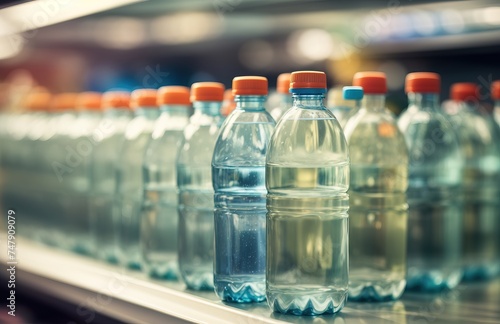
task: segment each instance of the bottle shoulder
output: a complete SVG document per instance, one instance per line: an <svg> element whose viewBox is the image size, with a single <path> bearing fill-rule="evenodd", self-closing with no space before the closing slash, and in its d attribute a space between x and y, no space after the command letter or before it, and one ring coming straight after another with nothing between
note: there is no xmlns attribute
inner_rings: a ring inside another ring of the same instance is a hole
<svg viewBox="0 0 500 324"><path fill-rule="evenodd" d="M339 123L332 113L325 108L319 109L304 109L297 107L292 107L285 114L278 123L271 138L269 151L267 158L267 163L297 163L301 164L313 161L319 164L342 163L348 161L349 157L347 145L343 131Z"/></svg>

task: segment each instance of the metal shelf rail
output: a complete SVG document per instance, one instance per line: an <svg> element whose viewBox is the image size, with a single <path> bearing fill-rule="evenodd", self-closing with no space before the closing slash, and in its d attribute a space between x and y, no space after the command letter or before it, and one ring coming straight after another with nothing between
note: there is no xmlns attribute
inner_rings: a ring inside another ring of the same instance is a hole
<svg viewBox="0 0 500 324"><path fill-rule="evenodd" d="M186 322L209 323L281 323L285 322L322 324L331 323L339 324L362 323L500 323L500 279L487 283L463 284L453 291L448 291L432 295L405 293L400 301L385 303L350 303L337 315L309 317L300 317L279 314L271 312L266 303L252 304L227 304L219 301L213 292L195 292L186 290L184 284L177 282L153 281L140 272L129 271L85 257L43 246L24 239L18 239L16 246L17 250L16 281L58 299L67 301L75 305L75 313L83 321L90 319L96 313L103 314L122 321L138 323L182 323ZM0 256L0 261L5 268L8 261L6 253Z"/></svg>

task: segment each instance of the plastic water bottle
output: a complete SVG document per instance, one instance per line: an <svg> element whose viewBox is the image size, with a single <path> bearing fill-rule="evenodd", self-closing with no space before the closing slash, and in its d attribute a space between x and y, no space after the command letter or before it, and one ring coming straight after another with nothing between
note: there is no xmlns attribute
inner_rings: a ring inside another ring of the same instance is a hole
<svg viewBox="0 0 500 324"><path fill-rule="evenodd" d="M460 195L463 160L458 143L458 138L439 107L440 78L437 73L409 73L406 78L406 92L408 93L409 107L401 116L398 122L398 126L405 136L409 154L409 182L407 197L409 206L407 256L407 290L438 291L445 288L454 288L460 281L462 274L460 266L461 258L462 209Z"/></svg>
<svg viewBox="0 0 500 324"><path fill-rule="evenodd" d="M349 158L347 144L339 123L330 111L324 106L323 101L326 90L326 76L323 72L309 71L292 72L290 83L290 91L293 96L293 107L286 112L278 123L272 136L266 160L267 214L267 240L266 293L268 302L272 310L297 315L315 315L341 311L347 297L348 279L348 217L349 199L347 193L349 185Z"/></svg>
<svg viewBox="0 0 500 324"><path fill-rule="evenodd" d="M359 105L357 108L354 101L348 100L344 100L343 95L343 89L340 87L336 87L328 90L327 102L327 106L329 110L333 113L339 122L342 127L344 127L350 117L354 115L359 109Z"/></svg>
<svg viewBox="0 0 500 324"><path fill-rule="evenodd" d="M143 175L144 154L151 137L155 122L160 114L157 104L157 91L152 89L140 89L132 92L130 105L135 111L135 116L128 124L124 132L125 140L119 155L119 162L116 175L115 210L118 221L118 255L119 263L133 269L138 269L142 267L140 247L140 225L142 204L144 192L143 187L144 182Z"/></svg>
<svg viewBox="0 0 500 324"><path fill-rule="evenodd" d="M30 116L30 121L28 124L18 125L25 133L24 140L19 143L18 149L24 151L23 158L17 166L23 169L18 173L11 169L1 176L4 181L2 191L5 193L12 193L13 189L18 189L17 193L19 201L14 202L9 200L4 202L4 206L5 210L18 208L22 205L23 220L26 220L17 225L20 234L33 240L40 241L43 234L44 222L47 213L45 209L45 203L47 198L45 194L45 182L41 172L40 163L44 153L40 148L40 140L45 131L48 121L51 116L48 112L52 95L44 89L36 89L25 98L24 106ZM10 123L3 126L9 127ZM7 143L2 140L2 144ZM10 141L13 139L5 139Z"/></svg>
<svg viewBox="0 0 500 324"><path fill-rule="evenodd" d="M214 195L211 172L211 163L213 152L219 129L220 119L220 113L224 92L224 87L221 83L211 82L202 82L191 85L191 99L194 109L194 113L191 117L188 125L184 131L184 140L178 155L177 166L177 179L179 194L179 240L178 244L179 266L182 278L189 289L200 290L213 290L214 230Z"/></svg>
<svg viewBox="0 0 500 324"><path fill-rule="evenodd" d="M498 125L500 125L500 80L493 82L491 88L491 94L492 98L494 101L494 117Z"/></svg>
<svg viewBox="0 0 500 324"><path fill-rule="evenodd" d="M214 279L215 291L221 300L233 302L259 302L265 299L266 228L266 199L265 176L265 162L268 145L274 126L274 120L266 111L264 105L268 91L268 81L265 77L249 76L233 78L233 92L236 97L237 108L224 122L215 146L212 162L212 176L215 195L215 238Z"/></svg>
<svg viewBox="0 0 500 324"><path fill-rule="evenodd" d="M357 301L384 301L398 299L403 293L406 283L406 250L408 211L406 192L408 185L408 154L404 136L399 130L392 114L385 106L385 95L387 91L386 76L381 72L360 72L355 74L353 84L360 87L344 87L344 99L349 100L362 98L364 89L365 95L361 107L347 122L343 130L349 145L350 160L349 259L349 299Z"/></svg>
<svg viewBox="0 0 500 324"><path fill-rule="evenodd" d="M141 224L141 250L146 272L151 276L159 279L176 280L179 276L177 257L178 229L178 200L176 162L177 154L183 139L183 131L188 123L191 105L189 88L178 86L168 86L158 89L158 103L160 107L161 115L157 121L144 157L144 197Z"/></svg>
<svg viewBox="0 0 500 324"><path fill-rule="evenodd" d="M460 144L465 160L465 166L463 175L464 219L464 224L462 241L463 245L464 280L489 279L496 275L500 268L500 200L500 146L498 142L498 126L489 113L484 110L479 103L479 87L473 83L457 83L451 86L451 97L454 105L447 106L452 109L447 110L453 126L459 136Z"/></svg>
<svg viewBox="0 0 500 324"><path fill-rule="evenodd" d="M67 228L65 232L71 250L78 253L87 255L91 254L92 246L90 236L90 221L88 208L89 204L90 190L90 168L91 156L97 142L98 136L98 125L102 117L101 102L101 94L94 92L83 92L78 95L75 102L76 114L73 126L68 134L69 140L66 149L72 156L75 162L68 173L64 180L65 186L68 190L69 201L65 202L64 212Z"/></svg>
<svg viewBox="0 0 500 324"><path fill-rule="evenodd" d="M72 215L71 208L72 189L70 180L72 171L80 165L81 161L81 157L70 144L76 119L76 105L77 93L62 93L53 97L51 108L54 112L54 123L50 130L46 144L44 148L45 153L43 163L46 167L43 171L46 181L45 186L46 190L49 195L47 202L49 212L46 222L48 230L46 234L44 242L49 245L59 246L64 249L72 249L74 241L71 236L66 234L68 230L71 232Z"/></svg>
<svg viewBox="0 0 500 324"><path fill-rule="evenodd" d="M276 87L277 95L277 102L276 106L272 108L270 112L272 117L275 121L279 121L281 117L292 105L292 96L289 92L290 77L291 73L283 73L278 76L277 81L277 89Z"/></svg>
<svg viewBox="0 0 500 324"><path fill-rule="evenodd" d="M117 250L118 239L117 234L118 222L113 217L113 204L116 185L116 176L117 168L120 162L118 158L124 142L124 133L126 126L133 116L130 107L130 96L129 92L110 91L103 94L102 103L104 115L98 128L100 135L91 155L90 172L90 190L89 213L91 232L92 254L97 258L112 263L118 263Z"/></svg>

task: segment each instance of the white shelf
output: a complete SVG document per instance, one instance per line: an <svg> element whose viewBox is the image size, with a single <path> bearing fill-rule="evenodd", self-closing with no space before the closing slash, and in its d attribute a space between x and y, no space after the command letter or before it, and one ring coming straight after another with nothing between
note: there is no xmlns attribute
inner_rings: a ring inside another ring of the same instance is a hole
<svg viewBox="0 0 500 324"><path fill-rule="evenodd" d="M142 323L182 323L186 322L207 323L281 323L285 322L322 324L331 323L339 324L380 322L409 323L418 321L440 323L447 322L456 324L473 322L486 323L498 323L500 319L500 279L493 282L460 286L455 291L433 295L413 295L405 294L403 300L389 303L350 303L337 315L313 317L301 317L272 313L266 303L252 304L225 304L218 300L213 292L194 292L186 290L184 284L177 282L151 281L143 273L129 271L84 257L38 245L26 240L17 240L17 274L16 281L54 297L74 304L76 313L83 320L88 319L93 311L125 322ZM6 266L6 253L0 256L0 262Z"/></svg>

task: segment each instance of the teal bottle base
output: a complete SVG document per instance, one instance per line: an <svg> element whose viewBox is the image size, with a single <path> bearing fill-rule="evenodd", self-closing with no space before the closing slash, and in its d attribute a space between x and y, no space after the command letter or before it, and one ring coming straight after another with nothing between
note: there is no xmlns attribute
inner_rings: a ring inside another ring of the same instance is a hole
<svg viewBox="0 0 500 324"><path fill-rule="evenodd" d="M326 314L333 314L339 312L344 307L347 296L347 292L342 292L340 293L321 294L313 293L307 297L307 295L301 296L286 294L268 294L268 303L271 309L276 312L300 316L306 315L307 316L312 316Z"/></svg>
<svg viewBox="0 0 500 324"><path fill-rule="evenodd" d="M219 298L223 301L238 303L242 303L261 302L266 299L265 292L265 281L259 282L242 282L242 283L227 281L217 281L215 285L215 291Z"/></svg>
<svg viewBox="0 0 500 324"><path fill-rule="evenodd" d="M179 279L180 275L179 276L179 271L176 263L168 263L170 264L162 265L152 265L148 271L149 276L152 278L160 280L164 280L175 281Z"/></svg>
<svg viewBox="0 0 500 324"><path fill-rule="evenodd" d="M496 277L500 272L500 265L492 263L493 264L485 264L473 265L464 267L463 272L463 276L462 281L466 282L483 281L487 281L492 279Z"/></svg>
<svg viewBox="0 0 500 324"><path fill-rule="evenodd" d="M395 282L382 283L378 285L374 284L357 285L354 283L350 283L349 287L348 298L349 301L364 302L378 302L393 301L399 299L403 293L406 285L406 280Z"/></svg>
<svg viewBox="0 0 500 324"><path fill-rule="evenodd" d="M182 273L182 277L188 289L199 291L214 291L213 278L213 273L193 273L189 275Z"/></svg>
<svg viewBox="0 0 500 324"><path fill-rule="evenodd" d="M408 275L406 290L410 291L433 292L439 292L443 290L455 288L461 280L462 276L462 270L458 270L446 275L439 271L433 271L421 272L417 274L412 276Z"/></svg>

